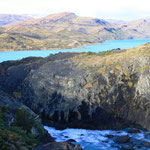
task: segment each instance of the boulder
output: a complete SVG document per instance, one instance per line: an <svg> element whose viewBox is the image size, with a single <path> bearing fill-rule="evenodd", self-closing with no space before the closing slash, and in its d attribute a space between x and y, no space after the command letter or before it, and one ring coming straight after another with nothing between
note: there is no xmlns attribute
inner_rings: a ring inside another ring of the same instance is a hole
<svg viewBox="0 0 150 150"><path fill-rule="evenodd" d="M106 135L106 137L111 138L115 137L113 136L115 135Z"/></svg>
<svg viewBox="0 0 150 150"><path fill-rule="evenodd" d="M116 143L128 143L130 141L130 137L127 135L123 136L118 136L115 140Z"/></svg>
<svg viewBox="0 0 150 150"><path fill-rule="evenodd" d="M143 141L142 143L144 147L150 148L150 142L147 141Z"/></svg>
<svg viewBox="0 0 150 150"><path fill-rule="evenodd" d="M132 128L130 128L128 132L129 133L133 134L137 133L141 133L142 132L138 129Z"/></svg>
<svg viewBox="0 0 150 150"><path fill-rule="evenodd" d="M122 145L121 148L121 150L135 150L133 146L134 145Z"/></svg>
<svg viewBox="0 0 150 150"><path fill-rule="evenodd" d="M66 141L72 142L76 142L77 141L73 139L70 139Z"/></svg>

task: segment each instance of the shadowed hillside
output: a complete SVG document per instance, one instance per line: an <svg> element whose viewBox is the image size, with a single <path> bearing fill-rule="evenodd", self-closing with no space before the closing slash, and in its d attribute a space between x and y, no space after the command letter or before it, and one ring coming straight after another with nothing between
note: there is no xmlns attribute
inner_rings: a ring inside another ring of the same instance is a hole
<svg viewBox="0 0 150 150"><path fill-rule="evenodd" d="M127 33L130 37L131 39L134 38L141 38L139 39L146 38L150 38L150 18L142 18L144 19L140 19L138 20L125 23L120 26L119 27L118 29L122 28L121 29L122 31Z"/></svg>

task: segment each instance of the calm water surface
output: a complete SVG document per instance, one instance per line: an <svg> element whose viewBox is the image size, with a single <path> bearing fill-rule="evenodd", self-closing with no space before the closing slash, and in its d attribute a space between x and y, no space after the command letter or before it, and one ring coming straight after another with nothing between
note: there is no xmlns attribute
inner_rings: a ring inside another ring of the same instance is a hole
<svg viewBox="0 0 150 150"><path fill-rule="evenodd" d="M123 40L107 41L102 44L104 45L97 45L81 46L85 48L77 49L69 49L51 50L42 50L26 51L22 51L4 52L0 52L0 62L6 61L9 60L16 60L31 56L44 57L48 56L50 54L55 54L61 52L86 52L90 51L98 53L98 52L105 51L117 48L126 49L138 46L145 43L150 42L150 39L139 39L135 40Z"/></svg>

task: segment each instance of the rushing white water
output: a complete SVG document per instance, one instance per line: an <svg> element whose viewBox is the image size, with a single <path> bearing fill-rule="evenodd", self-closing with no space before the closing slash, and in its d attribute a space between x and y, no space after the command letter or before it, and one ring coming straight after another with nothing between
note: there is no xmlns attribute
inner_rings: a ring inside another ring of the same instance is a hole
<svg viewBox="0 0 150 150"><path fill-rule="evenodd" d="M110 130L93 130L77 129L73 129L57 130L54 128L45 126L45 129L50 133L52 137L56 138L56 140L57 142L66 141L70 139L74 139L76 142L76 144L79 144L83 149L84 150L119 150L117 149L121 146L113 141L115 137L124 135L129 135L131 138L131 140L146 141L150 142L150 136L145 137L146 133L147 132L141 131L141 133L131 134L127 133L128 129L116 131ZM137 148L137 150L150 150L149 148ZM116 136L113 138L108 138L107 135L112 135Z"/></svg>

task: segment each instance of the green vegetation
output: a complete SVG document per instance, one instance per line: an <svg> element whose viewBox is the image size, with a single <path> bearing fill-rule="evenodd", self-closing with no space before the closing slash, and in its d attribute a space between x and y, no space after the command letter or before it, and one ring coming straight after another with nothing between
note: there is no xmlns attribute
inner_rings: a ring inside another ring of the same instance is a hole
<svg viewBox="0 0 150 150"><path fill-rule="evenodd" d="M16 108L15 110L14 117L15 115L15 120L12 125L15 126L21 127L22 129L27 131L29 133L31 129L34 124L34 120L33 120L28 112L22 107L23 108L18 108L20 109Z"/></svg>
<svg viewBox="0 0 150 150"><path fill-rule="evenodd" d="M92 55L93 53L90 51L85 54L89 55Z"/></svg>
<svg viewBox="0 0 150 150"><path fill-rule="evenodd" d="M111 54L112 50L107 50L109 51L104 51L99 53L100 56L106 56Z"/></svg>
<svg viewBox="0 0 150 150"><path fill-rule="evenodd" d="M19 92L13 92L13 94L17 99L17 97L21 97L21 93Z"/></svg>
<svg viewBox="0 0 150 150"><path fill-rule="evenodd" d="M34 118L24 107L14 109L14 122L12 122L10 126L4 126L5 120L5 114L10 115L11 113L8 106L2 106L4 107L0 107L0 149L3 150L29 150L33 148L37 145L44 134L44 132L40 125L39 121Z"/></svg>

